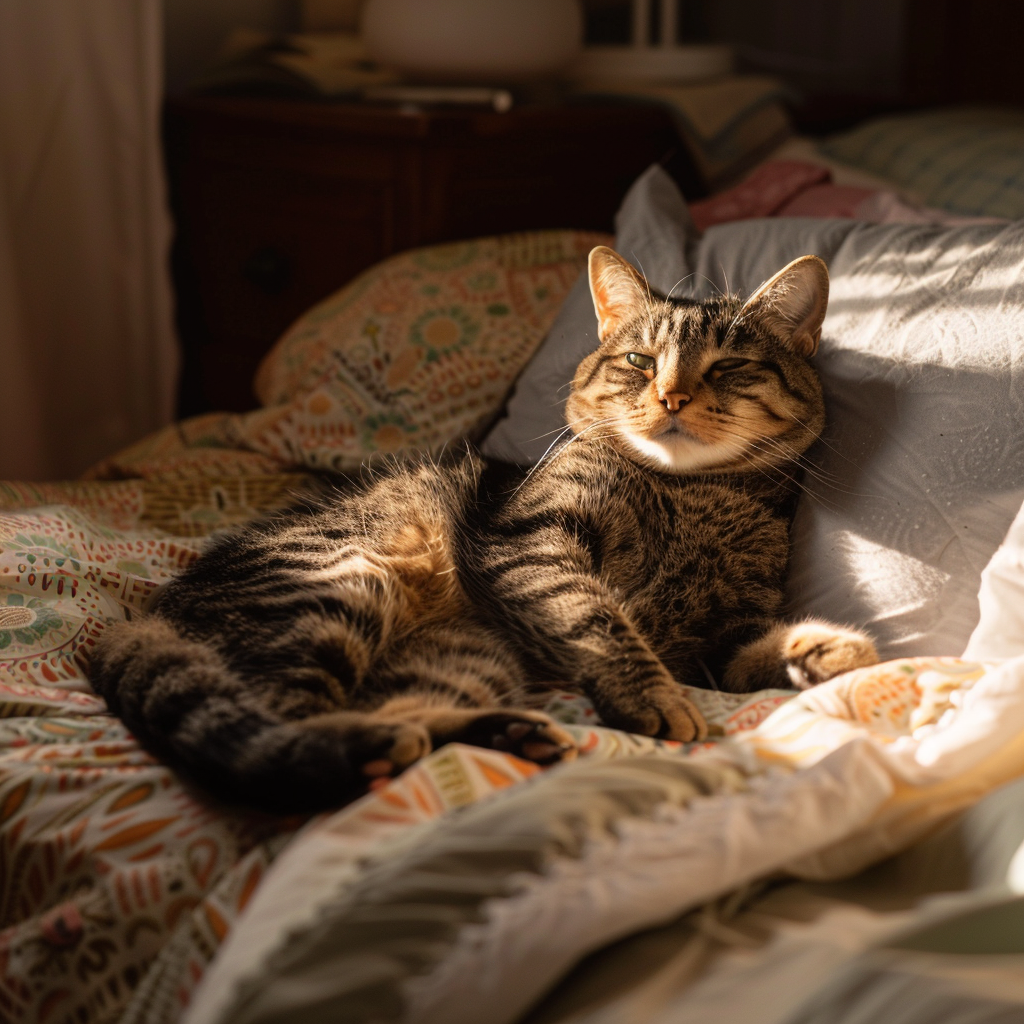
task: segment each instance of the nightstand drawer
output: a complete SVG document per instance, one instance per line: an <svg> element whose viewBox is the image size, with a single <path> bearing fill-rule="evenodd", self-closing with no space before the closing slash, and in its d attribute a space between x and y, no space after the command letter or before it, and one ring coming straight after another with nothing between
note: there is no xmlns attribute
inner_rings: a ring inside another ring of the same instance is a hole
<svg viewBox="0 0 1024 1024"><path fill-rule="evenodd" d="M191 244L199 285L199 294L210 335L278 336L303 311L394 250L395 188L389 183L372 184L333 178L278 174L264 171L257 182L240 180L233 172L219 177L215 170L204 184Z"/></svg>
<svg viewBox="0 0 1024 1024"><path fill-rule="evenodd" d="M195 376L191 383L205 408L232 411L243 411L254 408L256 402L252 388L253 379L266 350L263 336L247 336L236 334L219 337L215 343L206 345L193 355L191 371Z"/></svg>
<svg viewBox="0 0 1024 1024"><path fill-rule="evenodd" d="M681 148L668 112L656 105L556 104L517 108L507 114L470 110L407 111L362 105L241 99L192 98L167 104L167 152L177 236L173 259L183 363L180 415L218 408L239 412L256 405L248 384L239 386L238 374L249 371L302 312L384 257L415 246L505 232L549 228L611 230L614 212L631 181L653 162Z"/></svg>

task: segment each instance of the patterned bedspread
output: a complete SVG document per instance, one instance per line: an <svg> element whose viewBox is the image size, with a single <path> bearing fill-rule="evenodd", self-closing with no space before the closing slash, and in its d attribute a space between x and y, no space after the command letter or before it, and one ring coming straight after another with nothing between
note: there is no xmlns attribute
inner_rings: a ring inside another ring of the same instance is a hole
<svg viewBox="0 0 1024 1024"><path fill-rule="evenodd" d="M42 485L0 484L0 1017L16 1022L115 1021L131 1008L128 1018L151 1023L175 1020L270 863L299 828L316 828L318 823L274 818L217 806L202 794L191 791L144 752L87 686L88 650L107 623L144 610L159 586L199 553L204 535L288 500L304 478L290 473L170 481L130 481ZM536 767L501 753L455 746L438 752L385 788L345 811L354 856L367 845L408 825L480 800L535 773ZM678 746L601 728L585 700L558 693L548 709L573 730L584 755L619 758ZM718 738L755 725L792 695L778 690L746 697L697 691L696 698Z"/></svg>

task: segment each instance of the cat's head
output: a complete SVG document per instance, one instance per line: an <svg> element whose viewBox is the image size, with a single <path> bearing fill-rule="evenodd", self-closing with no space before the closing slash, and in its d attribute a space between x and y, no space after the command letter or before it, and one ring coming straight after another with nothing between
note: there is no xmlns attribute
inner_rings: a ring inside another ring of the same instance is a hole
<svg viewBox="0 0 1024 1024"><path fill-rule="evenodd" d="M650 290L644 277L607 246L592 250L589 261L590 284L598 319L599 348L580 362L566 409L567 422L577 435L605 438L636 461L668 473L737 472L780 465L799 456L815 440L825 423L820 381L806 360L816 351L827 304L829 281L825 265L816 255L796 259L764 284L745 302L731 295L700 301L664 298Z"/></svg>

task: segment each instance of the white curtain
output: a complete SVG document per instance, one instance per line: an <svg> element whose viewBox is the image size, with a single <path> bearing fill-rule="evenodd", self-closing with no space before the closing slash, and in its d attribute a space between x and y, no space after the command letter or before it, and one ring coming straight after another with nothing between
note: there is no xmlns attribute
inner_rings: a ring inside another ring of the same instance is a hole
<svg viewBox="0 0 1024 1024"><path fill-rule="evenodd" d="M177 364L167 258L170 233L160 155L159 120L162 80L160 0L0 0L0 479L50 479L75 477L92 463L172 419Z"/></svg>

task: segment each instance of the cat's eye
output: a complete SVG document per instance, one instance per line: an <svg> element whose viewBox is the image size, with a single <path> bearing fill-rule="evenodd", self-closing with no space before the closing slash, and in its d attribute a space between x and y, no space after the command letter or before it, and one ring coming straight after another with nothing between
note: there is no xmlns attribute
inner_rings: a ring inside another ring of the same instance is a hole
<svg viewBox="0 0 1024 1024"><path fill-rule="evenodd" d="M626 360L633 366L645 371L653 370L656 364L655 358L641 353L630 352L626 356Z"/></svg>
<svg viewBox="0 0 1024 1024"><path fill-rule="evenodd" d="M712 373L722 373L727 372L741 368L750 364L751 360L740 358L729 358L717 361L711 366Z"/></svg>

